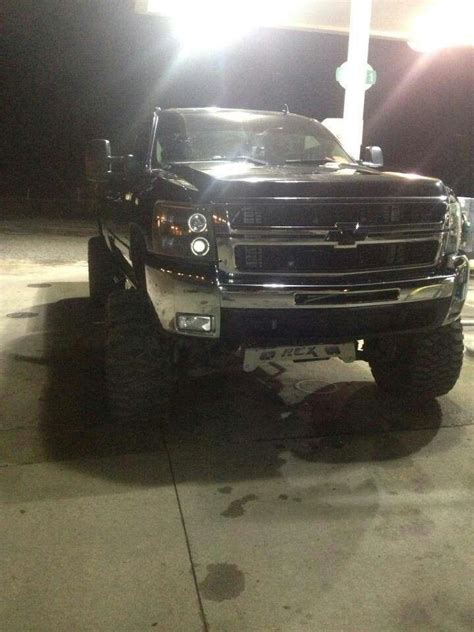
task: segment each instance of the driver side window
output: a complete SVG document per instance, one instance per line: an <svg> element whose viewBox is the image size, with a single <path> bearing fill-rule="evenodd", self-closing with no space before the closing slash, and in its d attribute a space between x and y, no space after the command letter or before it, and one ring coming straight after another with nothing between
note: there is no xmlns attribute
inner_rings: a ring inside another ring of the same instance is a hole
<svg viewBox="0 0 474 632"><path fill-rule="evenodd" d="M133 149L133 153L136 158L141 164L145 164L148 156L150 137L151 124L149 120L148 120L140 126L136 135Z"/></svg>
<svg viewBox="0 0 474 632"><path fill-rule="evenodd" d="M190 151L189 142L186 136L186 131L183 119L180 115L174 112L162 112L159 117L157 132L156 143L154 151L156 160L161 164L165 164L169 162L189 159L190 155Z"/></svg>
<svg viewBox="0 0 474 632"><path fill-rule="evenodd" d="M162 145L159 138L157 137L156 141L155 152L155 156L156 160L159 165L163 165L164 162L163 149Z"/></svg>

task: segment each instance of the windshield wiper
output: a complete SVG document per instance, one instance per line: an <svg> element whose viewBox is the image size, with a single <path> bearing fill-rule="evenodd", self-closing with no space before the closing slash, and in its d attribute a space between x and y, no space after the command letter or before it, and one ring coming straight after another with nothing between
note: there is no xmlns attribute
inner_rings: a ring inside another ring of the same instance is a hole
<svg viewBox="0 0 474 632"><path fill-rule="evenodd" d="M356 163L342 162L332 159L326 158L324 159L289 159L285 161L285 164L312 164L319 165L330 164L330 163L338 165L340 167L357 167L360 165Z"/></svg>
<svg viewBox="0 0 474 632"><path fill-rule="evenodd" d="M333 160L328 158L320 159L310 159L302 158L300 159L289 159L285 160L285 164L320 164L320 165L328 163L332 163L337 162Z"/></svg>

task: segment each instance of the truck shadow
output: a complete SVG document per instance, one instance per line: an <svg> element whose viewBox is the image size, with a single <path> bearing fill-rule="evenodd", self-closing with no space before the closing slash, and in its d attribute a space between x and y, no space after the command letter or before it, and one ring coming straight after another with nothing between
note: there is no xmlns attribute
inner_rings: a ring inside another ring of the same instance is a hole
<svg viewBox="0 0 474 632"><path fill-rule="evenodd" d="M339 446L317 451L307 439L337 433L356 439L365 432L373 432L373 427L365 425L362 412L353 415L356 399L360 397L360 411L366 398L378 401L373 387L365 382L353 382L348 390L347 412L340 415L335 426L335 415L320 407L318 426L296 407L288 418L286 406L255 376L235 372L182 381L176 394L173 414L166 424L118 425L110 418L105 395L103 351L104 342L103 313L92 308L89 299L71 298L52 303L44 302L31 308L36 315L26 335L14 339L7 351L4 391L16 393L9 415L25 395L19 387L20 377L27 382L42 381L39 401L29 395L27 405L35 408L38 419L30 434L22 435L10 452L12 463L54 461L56 466L29 470L28 483L14 481L11 498L20 502L126 493L131 489L171 487L174 479L182 493L200 494L200 513L226 531L247 510L246 504L255 502L247 517L265 527L276 522L320 520L327 524L332 520L337 527L322 529L316 548L325 571L318 570L314 581L323 583L325 590L343 572L359 541L379 511L380 495L377 482L367 475L330 482L315 475L313 484L302 492L290 492L293 483L282 473L289 460L288 451L301 461L305 472L315 470L315 461L332 458L344 468ZM350 543L336 557L332 547L338 524L352 522ZM412 444L410 449L414 452L430 441L439 428L439 418L431 410L426 412L432 427ZM361 441L353 443L353 461L364 461L375 457ZM388 459L407 454L406 447L394 445ZM137 497L137 511L143 502L155 502L161 495ZM277 484L262 492L261 482L269 479ZM37 432L38 445L19 445L33 440ZM294 538L303 538L295 527ZM347 502L355 496L358 502Z"/></svg>
<svg viewBox="0 0 474 632"><path fill-rule="evenodd" d="M431 441L438 431L442 420L441 409L437 401L411 409L382 397L374 385L366 381L343 382L332 395L312 394L300 405L290 410L264 385L253 376L236 372L183 381L176 394L173 414L165 425L144 423L133 427L115 423L109 415L105 393L103 353L103 313L93 308L87 298L73 298L34 306L30 309L41 316L41 328L13 341L6 353L8 361L4 391L22 394L14 382L20 370L29 381L41 378L34 370L41 367L44 384L38 406L39 451L26 461L64 461L66 467L90 472L94 476L112 477L132 485L152 485L164 483L156 469L149 465L139 470L116 467L102 467L98 461L102 458L140 453L158 453L159 458L165 458L163 435L172 456L178 451L196 458L199 451L214 465L212 475L218 481L278 476L283 461L279 454L288 444L296 457L309 461L338 462L362 462L399 458L419 450ZM407 428L424 430L411 433L411 441L400 441L396 432ZM209 475L198 468L188 474L206 479ZM366 435L372 437L368 442L357 440ZM258 450L265 452L265 458L258 457ZM41 338L40 350L34 341Z"/></svg>

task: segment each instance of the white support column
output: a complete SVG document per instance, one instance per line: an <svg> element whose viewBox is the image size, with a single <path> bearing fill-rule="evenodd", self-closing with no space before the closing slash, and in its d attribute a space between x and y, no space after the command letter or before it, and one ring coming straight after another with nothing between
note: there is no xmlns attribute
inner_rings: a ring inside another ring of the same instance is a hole
<svg viewBox="0 0 474 632"><path fill-rule="evenodd" d="M343 120L344 138L344 146L353 157L357 159L360 157L360 150L362 142L366 76L370 30L372 0L352 0L351 7L350 27L348 53L348 72L347 87L345 93Z"/></svg>

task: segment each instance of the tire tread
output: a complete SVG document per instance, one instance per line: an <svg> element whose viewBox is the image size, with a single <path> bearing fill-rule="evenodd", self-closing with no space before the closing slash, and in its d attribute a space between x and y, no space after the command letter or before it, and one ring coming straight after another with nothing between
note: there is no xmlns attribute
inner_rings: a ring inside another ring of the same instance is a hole
<svg viewBox="0 0 474 632"><path fill-rule="evenodd" d="M464 349L462 326L459 320L433 331L415 336L407 336L399 345L399 351L396 357L384 352L378 343L369 343L367 348L369 364L374 378L378 386L383 390L389 393L409 398L428 399L436 398L449 392L454 386L459 377L462 366Z"/></svg>
<svg viewBox="0 0 474 632"><path fill-rule="evenodd" d="M119 285L116 280L117 275L111 253L108 248L102 235L98 235L89 239L88 244L88 261L89 283L90 296L92 301L99 306L105 304L107 298Z"/></svg>
<svg viewBox="0 0 474 632"><path fill-rule="evenodd" d="M114 419L127 423L136 423L150 420L161 415L166 415L169 409L175 377L173 357L173 343L161 333L146 295L136 290L123 290L111 294L108 301L106 313L106 377L109 402L111 413Z"/></svg>

